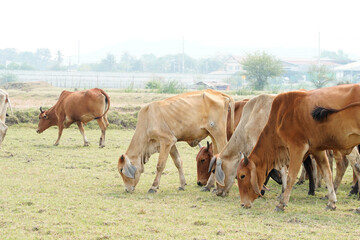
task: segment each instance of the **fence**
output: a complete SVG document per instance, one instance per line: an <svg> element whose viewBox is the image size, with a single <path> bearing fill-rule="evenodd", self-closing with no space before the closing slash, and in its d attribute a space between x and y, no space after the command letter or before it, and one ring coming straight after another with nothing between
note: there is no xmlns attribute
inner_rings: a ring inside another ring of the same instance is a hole
<svg viewBox="0 0 360 240"><path fill-rule="evenodd" d="M174 80L179 82L189 89L194 83L201 81L212 81L223 82L232 77L231 74L180 74L158 73L130 73L108 72L90 72L44 71L34 71L12 70L0 70L0 76L4 74L11 74L16 76L16 80L22 82L43 81L57 87L68 88L91 88L95 87L104 88L117 88L121 89L134 88L134 89L145 88L146 83L151 80L160 80L167 81Z"/></svg>

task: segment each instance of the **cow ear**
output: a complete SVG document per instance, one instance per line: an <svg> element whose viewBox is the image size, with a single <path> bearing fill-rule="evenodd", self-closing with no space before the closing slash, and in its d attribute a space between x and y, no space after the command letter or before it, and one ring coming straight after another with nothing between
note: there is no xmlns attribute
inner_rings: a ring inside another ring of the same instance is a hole
<svg viewBox="0 0 360 240"><path fill-rule="evenodd" d="M251 176L250 181L252 186L255 193L261 196L262 196L261 192L259 188L257 176L256 169L256 167L253 167L251 170Z"/></svg>
<svg viewBox="0 0 360 240"><path fill-rule="evenodd" d="M214 164L216 161L216 156L214 156L210 161L208 172L209 173L210 173L212 169Z"/></svg>
<svg viewBox="0 0 360 240"><path fill-rule="evenodd" d="M123 174L129 178L135 179L135 175L137 168L133 165L132 164L129 160L130 159L126 159L125 164L123 170Z"/></svg>
<svg viewBox="0 0 360 240"><path fill-rule="evenodd" d="M222 169L222 161L219 157L216 162L215 178L217 183L222 186L225 186L224 179L225 181L225 175Z"/></svg>

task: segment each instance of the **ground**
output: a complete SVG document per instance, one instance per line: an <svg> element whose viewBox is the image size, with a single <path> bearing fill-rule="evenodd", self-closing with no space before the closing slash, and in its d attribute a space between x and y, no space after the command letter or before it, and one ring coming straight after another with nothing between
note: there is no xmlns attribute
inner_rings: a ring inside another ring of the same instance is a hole
<svg viewBox="0 0 360 240"><path fill-rule="evenodd" d="M106 134L106 147L101 149L98 145L101 130L84 128L90 142L90 147L84 147L81 135L75 127L65 129L59 146L53 146L57 136L57 128L53 127L40 134L36 134L36 125L11 125L0 149L0 233L1 239L334 239L360 239L360 230L358 226L360 218L354 211L360 204L355 197L348 196L352 174L349 168L338 191L337 209L333 211L325 211L326 200L319 199L327 193L325 188L318 189L315 196L307 196L307 183L296 187L292 192L288 208L282 214L274 211L281 187L272 181L269 184L270 191L262 198L255 201L252 209L243 209L240 205L239 194L235 184L228 197L222 198L208 192L201 192L196 183L196 164L195 159L198 149L189 147L186 143L177 143L184 164L184 168L187 185L185 191L178 191L179 181L177 171L170 157L161 180L160 189L156 194L147 194L155 175L157 154L153 155L147 164L134 193L126 193L122 180L117 170L117 162L120 155L126 151L135 130L109 129ZM37 103L48 102L48 106L54 103L61 89L45 88L39 92L36 88L21 95L21 90L8 90L15 108L21 109L20 100L28 98ZM117 109L111 108L110 111L118 111L122 106L131 108L165 96L160 94L145 94L136 102L135 97L143 95L138 93L123 93L119 91L108 91Z"/></svg>

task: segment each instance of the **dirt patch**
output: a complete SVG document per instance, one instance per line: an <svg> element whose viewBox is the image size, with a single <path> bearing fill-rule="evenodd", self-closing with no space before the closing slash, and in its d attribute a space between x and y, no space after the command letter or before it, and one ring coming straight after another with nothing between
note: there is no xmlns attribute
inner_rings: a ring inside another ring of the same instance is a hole
<svg viewBox="0 0 360 240"><path fill-rule="evenodd" d="M16 89L20 90L25 91L27 92L37 88L52 88L53 86L46 82L40 81L36 81L38 82L15 82L7 83L2 86L2 88L7 89Z"/></svg>

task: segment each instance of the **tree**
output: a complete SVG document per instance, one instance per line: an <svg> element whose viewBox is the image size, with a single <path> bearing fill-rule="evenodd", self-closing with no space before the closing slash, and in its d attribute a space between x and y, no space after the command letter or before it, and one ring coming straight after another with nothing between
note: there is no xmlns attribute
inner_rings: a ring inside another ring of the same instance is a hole
<svg viewBox="0 0 360 240"><path fill-rule="evenodd" d="M114 55L108 53L106 57L107 58L102 59L100 64L99 65L99 71L116 71L117 66L116 65L116 59Z"/></svg>
<svg viewBox="0 0 360 240"><path fill-rule="evenodd" d="M349 55L345 54L342 50L339 50L336 52L324 50L324 51L321 52L321 57L324 58L329 58L334 60L338 63L342 64L346 64L352 62L352 60L347 56Z"/></svg>
<svg viewBox="0 0 360 240"><path fill-rule="evenodd" d="M323 65L311 65L309 68L308 73L309 77L309 81L313 83L316 88L321 88L325 86L328 83L335 80L335 76L334 72L330 70L327 66Z"/></svg>
<svg viewBox="0 0 360 240"><path fill-rule="evenodd" d="M269 78L273 77L280 76L282 72L282 65L281 61L270 55L264 52L257 52L253 54L248 54L245 59L241 62L243 66L243 68L246 72L246 76L255 90L263 90Z"/></svg>

